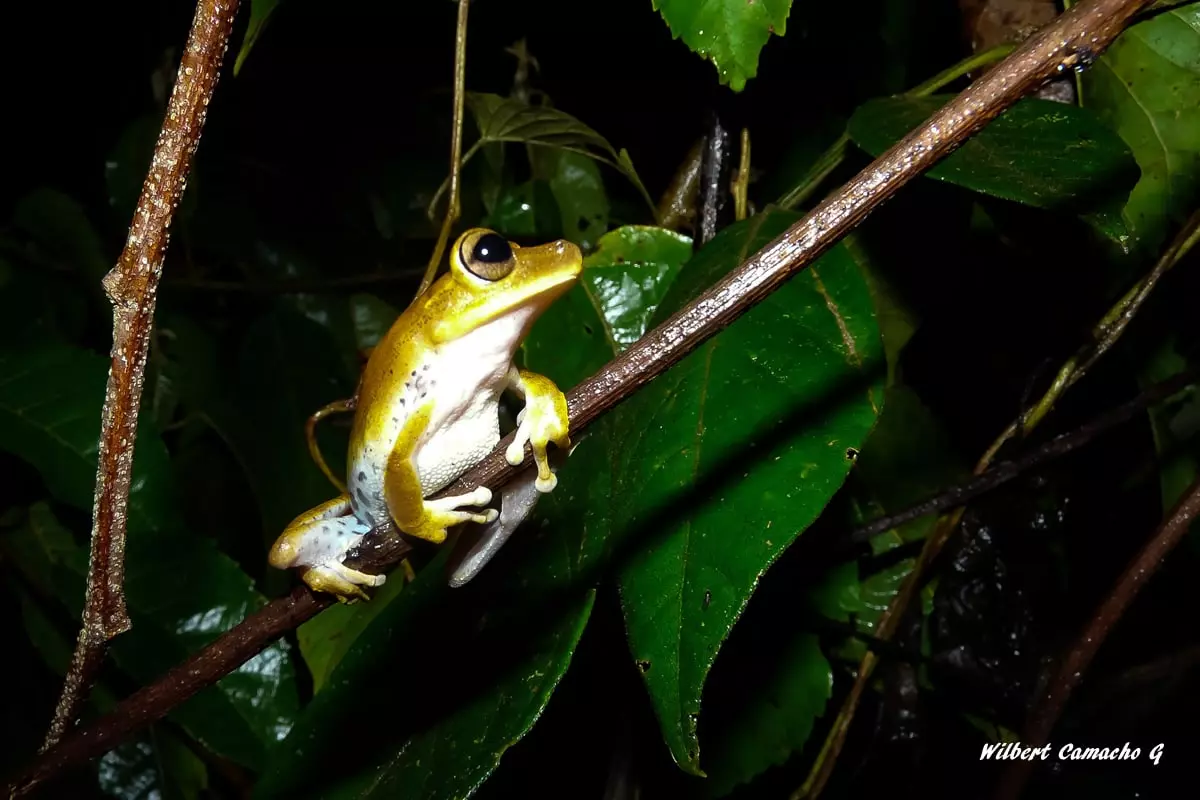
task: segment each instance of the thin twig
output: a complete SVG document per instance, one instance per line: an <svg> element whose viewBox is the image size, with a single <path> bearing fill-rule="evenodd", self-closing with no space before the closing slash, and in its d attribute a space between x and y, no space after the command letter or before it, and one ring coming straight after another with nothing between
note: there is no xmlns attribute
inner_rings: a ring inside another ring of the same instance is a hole
<svg viewBox="0 0 1200 800"><path fill-rule="evenodd" d="M656 211L660 226L674 230L693 227L697 214L696 208L705 138L701 135L692 146L659 200Z"/></svg>
<svg viewBox="0 0 1200 800"><path fill-rule="evenodd" d="M854 529L848 538L851 543L859 544L913 520L960 506L1007 483L1030 469L1067 454L1089 443L1096 437L1133 418L1150 406L1172 396L1196 381L1199 372L1189 370L1148 388L1132 400L1100 415L1073 431L1057 436L1021 457L996 464L986 471L901 511L875 519Z"/></svg>
<svg viewBox="0 0 1200 800"><path fill-rule="evenodd" d="M1022 745L1036 747L1044 745L1067 702L1102 644L1145 584L1187 532L1200 514L1200 476L1192 484L1154 534L1133 559L1119 578L1109 596L1098 608L1062 661L1046 693L1029 718L1022 739ZM1034 761L1016 761L1006 771L996 795L999 800L1018 797L1032 772Z"/></svg>
<svg viewBox="0 0 1200 800"><path fill-rule="evenodd" d="M730 136L717 112L711 112L702 152L698 204L698 216L693 245L698 250L714 237L725 222L727 202L726 194L728 185L726 180L730 171L729 157Z"/></svg>
<svg viewBox="0 0 1200 800"><path fill-rule="evenodd" d="M470 0L459 0L456 26L453 105L449 189L447 208L435 246L415 296L420 296L433 282L437 275L451 232L461 213L460 192L460 179L463 160L462 149L465 91L465 68L468 15Z"/></svg>
<svg viewBox="0 0 1200 800"><path fill-rule="evenodd" d="M751 143L749 129L744 127L741 132L740 143L740 157L737 171L732 181L732 192L734 199L734 221L744 220L748 215L748 195L751 167Z"/></svg>
<svg viewBox="0 0 1200 800"><path fill-rule="evenodd" d="M108 642L131 627L123 592L127 509L137 423L158 287L173 214L181 199L219 73L238 4L236 0L201 0L197 7L171 98L124 248L114 269L107 274L102 283L113 306L113 341L99 444L89 568L81 631L43 749L51 747L72 728L106 654Z"/></svg>
<svg viewBox="0 0 1200 800"><path fill-rule="evenodd" d="M1073 9L1030 39L1005 60L783 234L572 391L568 398L571 430L578 431L675 364L829 249L873 210L1043 81L1107 45L1126 23L1130 14L1150 0L1095 0ZM21 792L61 769L93 757L117 742L122 734L111 734L99 744L100 732L119 724L125 733L156 718L138 701L141 691L120 706L128 720L110 715L69 736L37 759L14 785ZM499 487L517 472L503 456L511 437L506 437L491 454L445 491L458 492L469 486ZM291 618L296 624L316 613L327 600L312 598ZM205 674L190 674L191 685L210 685L225 674L208 665ZM158 698L177 692L176 684L183 678L174 677L151 686ZM396 564L405 554L392 551L373 562L377 572ZM258 621L279 619L278 600L255 616ZM231 631L205 650L220 653L231 640ZM152 712L160 717L174 706L160 700ZM245 623L233 630L246 632ZM266 640L253 643L260 650ZM168 676L180 676L179 667Z"/></svg>
<svg viewBox="0 0 1200 800"><path fill-rule="evenodd" d="M1109 310L1092 331L1093 340L1079 349L1060 369L1050 387L1036 404L1020 417L1020 431L1025 435L1032 431L1049 412L1064 392L1081 378L1120 338L1128 324L1136 315L1163 275L1190 251L1200 239L1200 211L1194 212L1148 274L1141 279ZM1001 437L990 449L990 453L998 450L1008 437Z"/></svg>

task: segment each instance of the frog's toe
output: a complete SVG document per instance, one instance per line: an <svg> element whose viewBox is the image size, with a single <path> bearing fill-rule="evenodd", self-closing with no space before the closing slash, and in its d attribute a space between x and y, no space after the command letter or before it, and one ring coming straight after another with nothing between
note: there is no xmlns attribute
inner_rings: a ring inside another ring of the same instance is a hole
<svg viewBox="0 0 1200 800"><path fill-rule="evenodd" d="M520 427L515 435L513 440L506 449L505 453L505 457L510 465L516 466L523 462L524 454L524 446L529 440L528 430Z"/></svg>
<svg viewBox="0 0 1200 800"><path fill-rule="evenodd" d="M316 566L307 570L302 577L303 581L315 591L334 595L341 603L350 603L360 600L368 600L368 596L359 585L338 574L338 571L325 566Z"/></svg>

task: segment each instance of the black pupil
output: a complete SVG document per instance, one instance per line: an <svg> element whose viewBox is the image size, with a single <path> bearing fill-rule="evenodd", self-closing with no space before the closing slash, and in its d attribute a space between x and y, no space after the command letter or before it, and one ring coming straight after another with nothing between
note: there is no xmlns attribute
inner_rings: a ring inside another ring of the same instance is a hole
<svg viewBox="0 0 1200 800"><path fill-rule="evenodd" d="M492 264L506 262L512 255L512 251L507 241L501 235L490 233L482 236L475 245L472 256L474 261Z"/></svg>

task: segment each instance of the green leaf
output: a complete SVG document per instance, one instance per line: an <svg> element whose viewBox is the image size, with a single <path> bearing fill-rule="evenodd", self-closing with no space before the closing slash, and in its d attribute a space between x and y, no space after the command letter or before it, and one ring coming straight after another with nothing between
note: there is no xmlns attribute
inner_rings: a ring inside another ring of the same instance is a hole
<svg viewBox="0 0 1200 800"><path fill-rule="evenodd" d="M510 238L545 241L560 236L560 217L554 194L546 182L538 180L531 180L502 191L494 211L483 220L483 225L497 231Z"/></svg>
<svg viewBox="0 0 1200 800"><path fill-rule="evenodd" d="M756 663L743 665L753 696L731 709L726 709L718 722L704 728L713 731L711 745L706 745L710 767L704 793L710 797L722 797L738 785L749 781L771 767L782 764L808 740L816 719L821 716L832 693L832 670L819 645L817 637L811 633L783 636L778 634L767 644L767 651L755 648Z"/></svg>
<svg viewBox="0 0 1200 800"><path fill-rule="evenodd" d="M14 209L12 222L15 227L28 235L44 256L57 264L75 270L99 289L99 283L112 265L106 255L100 238L81 205L69 196L50 188L40 188L23 197Z"/></svg>
<svg viewBox="0 0 1200 800"><path fill-rule="evenodd" d="M129 502L126 595L134 629L114 641L113 654L118 667L140 683L150 682L264 604L248 577L208 540L188 535L182 527L166 449L159 438L143 424L138 434ZM109 360L89 352L61 346L0 355L0 448L34 465L55 498L86 512L92 508L100 414ZM171 714L191 735L217 753L245 765L256 767L267 745L287 729L298 704L285 645L276 644ZM15 551L30 551L49 544L45 559L60 565L51 578L54 593L72 615L81 614L88 559L86 548L77 545L64 553L66 535L43 535ZM34 506L31 526L58 526L47 508Z"/></svg>
<svg viewBox="0 0 1200 800"><path fill-rule="evenodd" d="M901 510L965 479L969 473L953 446L948 434L912 389L904 386L889 387L884 410L876 427L865 443L846 487L851 507L847 527L856 526ZM879 568L867 563L851 562L831 570L809 595L812 605L821 613L835 620L854 621L861 632L873 635L878 620L913 567L911 557ZM871 539L872 551L877 555L928 536L938 517L931 513ZM858 660L866 651L861 639L849 639L833 650L844 658Z"/></svg>
<svg viewBox="0 0 1200 800"><path fill-rule="evenodd" d="M478 149L495 142L515 142L537 147L550 147L580 154L609 165L621 172L638 190L652 210L655 206L637 174L627 153L623 149L619 152L603 137L591 128L569 114L548 106L533 106L516 99L485 93L467 93L466 102L478 126L480 138L464 158L464 163Z"/></svg>
<svg viewBox="0 0 1200 800"><path fill-rule="evenodd" d="M155 725L145 734L124 742L98 759L98 781L100 789L111 797L132 800L139 798L173 800L193 800L211 796L208 792L208 774L204 763L175 735L165 725Z"/></svg>
<svg viewBox="0 0 1200 800"><path fill-rule="evenodd" d="M1164 514L1175 505L1200 473L1200 392L1192 385L1165 402L1149 408L1148 412L1156 450L1159 456L1159 476ZM1168 341L1151 356L1140 371L1141 384L1145 387L1170 379L1190 368L1187 359L1179 353L1175 341ZM1190 527L1189 540L1194 547L1200 549L1200 523L1194 521Z"/></svg>
<svg viewBox="0 0 1200 800"><path fill-rule="evenodd" d="M792 0L653 0L653 7L660 12L675 38L681 38L694 53L714 63L723 84L727 84L735 91L741 91L748 79L756 77L759 54L771 34L784 35Z"/></svg>
<svg viewBox="0 0 1200 800"><path fill-rule="evenodd" d="M373 295L357 293L350 297L351 314L354 325L356 346L362 352L374 347L390 328L400 313L394 306Z"/></svg>
<svg viewBox="0 0 1200 800"><path fill-rule="evenodd" d="M1127 144L1089 110L1029 97L1015 105L928 171L926 175L979 193L1043 209L1080 214L1102 234L1124 246L1129 234L1120 214L1129 192L1137 180L1138 168ZM951 99L947 94L928 97L896 97L871 100L856 109L846 128L853 141L873 156L879 156L911 130L921 124Z"/></svg>
<svg viewBox="0 0 1200 800"><path fill-rule="evenodd" d="M359 636L379 614L385 610L404 588L403 574L397 571L394 577L373 594L371 602L349 605L339 604L329 608L297 629L297 640L303 657L313 679L313 692L318 693L327 685L329 677Z"/></svg>
<svg viewBox="0 0 1200 800"><path fill-rule="evenodd" d="M546 180L553 195L560 215L562 236L578 245L586 252L591 251L608 227L609 205L599 169L594 161L580 154L566 151L534 148L531 153L534 169L534 174Z"/></svg>
<svg viewBox="0 0 1200 800"><path fill-rule="evenodd" d="M1097 62L1081 76L1082 102L1129 144L1141 169L1141 178L1130 194L1125 210L1125 218L1148 252L1156 253L1170 231L1194 209L1200 188L1200 5L1189 5L1158 14L1127 29Z"/></svg>
<svg viewBox="0 0 1200 800"><path fill-rule="evenodd" d="M581 281L593 304L606 322L607 336L618 353L643 335L653 313L682 266L693 255L691 238L666 229L649 226L627 225L609 232L599 239L597 251L586 258Z"/></svg>
<svg viewBox="0 0 1200 800"><path fill-rule="evenodd" d="M696 727L703 684L718 652L765 570L818 515L841 485L852 463L847 449L858 448L874 424L882 399L883 353L867 287L853 259L839 246L622 406L615 446L615 528L642 545L622 569L619 580L630 646L644 675L667 745L684 771L701 774ZM795 215L775 210L727 228L693 259L672 286L655 317L662 318L736 266L799 218Z"/></svg>
<svg viewBox="0 0 1200 800"><path fill-rule="evenodd" d="M89 309L85 293L77 281L64 274L45 269L38 265L14 264L0 256L0 341L13 348L26 345L70 341L82 338L89 325Z"/></svg>
<svg viewBox="0 0 1200 800"><path fill-rule="evenodd" d="M250 17L243 41L235 61L234 70L235 77L239 74L254 45L258 40L279 4L281 0L251 0L251 5Z"/></svg>

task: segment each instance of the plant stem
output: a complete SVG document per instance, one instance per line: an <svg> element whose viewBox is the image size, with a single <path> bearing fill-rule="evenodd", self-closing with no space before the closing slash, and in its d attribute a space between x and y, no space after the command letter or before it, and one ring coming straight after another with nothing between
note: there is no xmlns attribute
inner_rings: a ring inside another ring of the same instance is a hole
<svg viewBox="0 0 1200 800"><path fill-rule="evenodd" d="M159 281L167 248L169 227L182 196L233 25L238 0L199 0L163 124L123 250L115 267L103 278L103 286L113 306L113 344L101 424L87 587L80 634L42 750L53 747L74 725L106 654L108 642L131 628L123 592L127 511L138 417Z"/></svg>
<svg viewBox="0 0 1200 800"><path fill-rule="evenodd" d="M420 296L433 282L439 270L451 232L461 213L460 190L465 92L465 67L468 15L470 0L459 0L456 26L453 109L448 206L433 251L415 296Z"/></svg>

